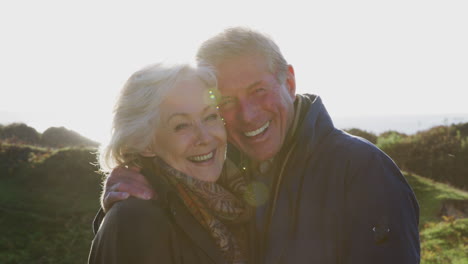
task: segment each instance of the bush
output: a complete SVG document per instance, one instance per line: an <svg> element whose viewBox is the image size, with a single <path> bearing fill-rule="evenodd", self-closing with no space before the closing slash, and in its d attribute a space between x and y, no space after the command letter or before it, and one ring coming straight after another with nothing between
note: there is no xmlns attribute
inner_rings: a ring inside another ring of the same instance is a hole
<svg viewBox="0 0 468 264"><path fill-rule="evenodd" d="M14 123L9 125L0 127L0 139L14 143L37 144L39 143L40 139L40 135L34 128L30 127L23 123Z"/></svg>
<svg viewBox="0 0 468 264"><path fill-rule="evenodd" d="M376 141L376 144L379 148L384 149L389 147L387 146L391 146L402 142L402 140L408 137L406 134L400 133L396 131L388 131L381 134L380 134Z"/></svg>
<svg viewBox="0 0 468 264"><path fill-rule="evenodd" d="M97 147L98 143L88 139L82 136L75 131L69 130L63 127L51 127L44 131L41 137L41 144L45 146L55 147L80 146L84 146Z"/></svg>
<svg viewBox="0 0 468 264"><path fill-rule="evenodd" d="M25 145L20 145L2 142L0 142L0 179L3 177L10 177L18 173L18 171L26 168L31 166L33 161L38 160L50 154L52 151L47 149L33 146Z"/></svg>
<svg viewBox="0 0 468 264"><path fill-rule="evenodd" d="M363 130L355 128L352 128L343 130L350 134L363 138L374 144L378 143L377 142L377 136L374 134L370 132Z"/></svg>
<svg viewBox="0 0 468 264"><path fill-rule="evenodd" d="M463 189L468 188L468 166L466 165L468 161L468 136L463 137L461 131L457 129L465 125L453 125L451 126L438 126L425 131L420 132L414 135L408 136L403 135L396 132L387 133L380 135L377 141L377 146L379 147L395 160L401 169L413 172L435 180L440 182L449 183Z"/></svg>
<svg viewBox="0 0 468 264"><path fill-rule="evenodd" d="M95 149L71 148L54 150L37 148L28 146L0 144L0 162L5 168L1 171L0 186L0 263L85 263L93 236L91 226L92 220L99 206L99 200L100 184L102 176L96 173L97 167L93 165L96 161Z"/></svg>
<svg viewBox="0 0 468 264"><path fill-rule="evenodd" d="M453 218L445 217L444 222L432 223L427 223L423 231L422 230L420 235L421 243L421 263L427 264L452 263L467 263L468 255L468 219L462 219L456 220Z"/></svg>

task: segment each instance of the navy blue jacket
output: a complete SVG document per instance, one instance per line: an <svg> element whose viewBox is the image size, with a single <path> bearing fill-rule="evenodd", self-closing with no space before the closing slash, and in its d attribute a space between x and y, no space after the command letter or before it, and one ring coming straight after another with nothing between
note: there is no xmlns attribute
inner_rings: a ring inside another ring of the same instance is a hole
<svg viewBox="0 0 468 264"><path fill-rule="evenodd" d="M418 225L419 217L419 207L414 194L401 172L391 159L371 143L361 138L352 136L335 128L320 98L312 95L306 95L313 101L295 135L291 154L285 165L279 185L276 198L273 189L271 197L275 202L269 201L272 217L267 219L262 262L270 264L280 263L361 264L410 264L419 263L420 253Z"/></svg>

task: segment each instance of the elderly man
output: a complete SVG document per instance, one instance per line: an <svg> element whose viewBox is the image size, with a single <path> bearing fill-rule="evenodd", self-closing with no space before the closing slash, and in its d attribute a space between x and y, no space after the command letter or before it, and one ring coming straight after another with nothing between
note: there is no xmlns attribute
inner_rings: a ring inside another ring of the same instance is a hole
<svg viewBox="0 0 468 264"><path fill-rule="evenodd" d="M224 119L230 145L228 157L251 175L257 195L255 226L255 258L253 263L400 263L419 263L420 255L418 227L419 208L413 192L400 171L390 158L370 143L335 128L320 98L314 95L296 95L296 85L293 67L286 62L278 47L269 37L249 29L241 28L230 28L203 43L198 52L197 59L199 63L208 63L216 69L219 89L222 95L219 108ZM103 207L108 208L115 202L131 195L146 199L152 198L153 194L143 177L135 170L119 168L113 171L107 181L103 198Z"/></svg>

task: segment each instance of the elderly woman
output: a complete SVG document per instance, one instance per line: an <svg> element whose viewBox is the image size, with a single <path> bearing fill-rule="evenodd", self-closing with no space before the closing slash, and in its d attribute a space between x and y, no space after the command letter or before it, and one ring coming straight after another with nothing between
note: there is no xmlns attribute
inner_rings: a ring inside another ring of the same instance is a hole
<svg viewBox="0 0 468 264"><path fill-rule="evenodd" d="M101 165L104 170L118 166L138 166L158 194L158 199L149 201L132 198L115 204L106 215L93 241L88 263L247 263L248 255L247 251L248 241L246 226L251 212L242 197L247 197L245 180L242 174L236 171L234 166L224 165L227 143L223 120L219 115L216 103L216 80L210 68L201 66L196 68L188 65L164 66L159 64L142 69L131 76L122 90L114 110L113 133L109 144L101 153Z"/></svg>

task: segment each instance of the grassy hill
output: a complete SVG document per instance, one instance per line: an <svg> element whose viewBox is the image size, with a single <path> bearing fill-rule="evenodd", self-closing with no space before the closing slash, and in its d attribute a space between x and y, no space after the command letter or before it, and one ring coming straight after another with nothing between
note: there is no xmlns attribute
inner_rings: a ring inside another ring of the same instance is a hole
<svg viewBox="0 0 468 264"><path fill-rule="evenodd" d="M362 130L356 128L345 130L349 133L366 139L375 144L392 158L402 170L409 171L437 181L449 184L468 191L468 123L456 124L432 127L432 128L409 135L395 131L387 131L378 135Z"/></svg>
<svg viewBox="0 0 468 264"><path fill-rule="evenodd" d="M8 125L4 125L0 124L0 140L4 142L10 142L18 144L28 144L45 147L61 148L64 147L98 147L99 144L85 137L74 131L66 129L65 127L51 127L47 129L42 133L40 133L33 128L23 123L13 123Z"/></svg>
<svg viewBox="0 0 468 264"><path fill-rule="evenodd" d="M91 222L99 206L98 201L102 175L96 173L94 148L73 148L55 149L0 143L0 264L25 263L49 263L53 264L64 263L86 263L88 253L92 236ZM468 219L443 218L439 216L440 211L446 201L459 200L468 200L468 193L409 173L405 174L415 192L421 208L421 235L423 264L442 263L468 263Z"/></svg>
<svg viewBox="0 0 468 264"><path fill-rule="evenodd" d="M90 242L93 236L91 230L91 222L98 207L98 201L101 176L94 172L96 168L91 164L95 159L95 149L77 148L71 148L55 150L26 146L0 145L0 263L5 264L12 263L86 263Z"/></svg>
<svg viewBox="0 0 468 264"><path fill-rule="evenodd" d="M425 264L448 263L457 264L468 263L468 218L460 219L456 219L450 216L441 216L440 213L444 203L450 202L454 200L460 200L468 202L468 192L457 189L445 184L438 183L426 178L412 174L406 173L405 176L412 187L418 200L420 207L420 232L422 263Z"/></svg>
<svg viewBox="0 0 468 264"><path fill-rule="evenodd" d="M466 218L456 220L450 217L440 222L431 222L426 224L420 231L422 264L441 264L445 263L456 264L468 264L468 219Z"/></svg>
<svg viewBox="0 0 468 264"><path fill-rule="evenodd" d="M458 200L468 200L468 192L455 188L446 184L438 183L432 180L410 173L405 173L405 177L415 193L420 205L420 225L422 226L427 223L433 221L439 221L440 219L439 213L445 201Z"/></svg>

